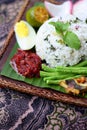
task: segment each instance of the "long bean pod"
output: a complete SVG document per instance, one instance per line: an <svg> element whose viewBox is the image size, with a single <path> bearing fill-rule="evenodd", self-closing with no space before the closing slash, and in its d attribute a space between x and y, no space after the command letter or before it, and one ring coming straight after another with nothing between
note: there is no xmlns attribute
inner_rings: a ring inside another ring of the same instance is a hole
<svg viewBox="0 0 87 130"><path fill-rule="evenodd" d="M76 65L66 67L64 66L60 66L53 68L50 67L45 65L46 64L42 64L42 71L40 71L40 75L47 84L52 84L56 85L57 84L58 85L59 83L59 86L61 81L69 80L81 77L82 76L87 76L87 66L86 68L87 64L87 60L86 60L84 61L83 61L79 63Z"/></svg>
<svg viewBox="0 0 87 130"><path fill-rule="evenodd" d="M62 75L59 75L55 76L57 75L51 76L53 75L47 76L49 77L44 76L44 81L51 80L62 80L69 77L74 76L76 75L74 74L64 74L66 75L62 74L64 75L60 74Z"/></svg>
<svg viewBox="0 0 87 130"><path fill-rule="evenodd" d="M48 77L52 76L53 77L58 76L56 77L60 76L60 73L58 72L50 72L40 71L40 76L43 77Z"/></svg>
<svg viewBox="0 0 87 130"><path fill-rule="evenodd" d="M85 60L75 65L72 66L74 67L82 67L87 66L87 60Z"/></svg>
<svg viewBox="0 0 87 130"><path fill-rule="evenodd" d="M49 84L58 84L62 81L65 80L69 80L81 77L83 75L77 75L73 76L66 78L62 80L48 80L46 81L48 85Z"/></svg>
<svg viewBox="0 0 87 130"><path fill-rule="evenodd" d="M52 72L56 72L56 69L54 68L49 67L44 64L42 64L42 69L45 71Z"/></svg>
<svg viewBox="0 0 87 130"><path fill-rule="evenodd" d="M70 67L58 66L56 69L56 71L61 72L67 73L71 73L80 74L87 75L87 67Z"/></svg>

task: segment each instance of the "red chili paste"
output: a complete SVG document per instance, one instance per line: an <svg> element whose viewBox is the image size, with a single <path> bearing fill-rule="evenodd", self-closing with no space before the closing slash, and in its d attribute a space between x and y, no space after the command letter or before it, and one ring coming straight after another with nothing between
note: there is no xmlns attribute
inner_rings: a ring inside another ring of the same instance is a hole
<svg viewBox="0 0 87 130"><path fill-rule="evenodd" d="M39 77L40 75L41 64L41 60L39 56L36 54L30 51L26 51L18 49L18 51L12 58L10 62L11 65L15 71L22 75L30 78L35 77Z"/></svg>

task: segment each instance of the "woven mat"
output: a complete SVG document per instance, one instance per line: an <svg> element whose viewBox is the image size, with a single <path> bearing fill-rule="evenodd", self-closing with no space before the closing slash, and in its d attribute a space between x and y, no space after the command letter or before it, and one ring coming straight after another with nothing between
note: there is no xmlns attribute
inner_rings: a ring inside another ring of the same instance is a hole
<svg viewBox="0 0 87 130"><path fill-rule="evenodd" d="M17 92L12 90L1 88L0 89L0 130L87 130L87 108L81 107L80 107L73 105L65 104L60 102L52 101L35 96L25 94ZM15 0L15 2L7 4L1 4L0 7L0 47L4 46L3 45L10 28L11 27L16 16L19 11L19 9L23 3L25 1L23 0Z"/></svg>

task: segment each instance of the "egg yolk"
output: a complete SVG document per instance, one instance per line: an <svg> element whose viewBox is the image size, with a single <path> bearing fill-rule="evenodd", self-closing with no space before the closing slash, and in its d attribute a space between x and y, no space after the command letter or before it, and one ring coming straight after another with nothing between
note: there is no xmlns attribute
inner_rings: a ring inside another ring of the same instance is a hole
<svg viewBox="0 0 87 130"><path fill-rule="evenodd" d="M26 24L22 21L21 21L17 23L16 24L16 32L19 37L23 38L29 35L29 30Z"/></svg>

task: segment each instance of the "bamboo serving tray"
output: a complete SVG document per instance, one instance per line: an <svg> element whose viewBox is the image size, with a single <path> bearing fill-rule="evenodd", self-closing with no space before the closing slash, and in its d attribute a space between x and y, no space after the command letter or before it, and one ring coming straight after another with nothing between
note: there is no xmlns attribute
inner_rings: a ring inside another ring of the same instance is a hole
<svg viewBox="0 0 87 130"><path fill-rule="evenodd" d="M71 104L80 105L78 106L83 106L87 107L87 98L82 98L67 94L63 93L50 89L45 89L31 85L20 81L14 80L10 78L8 78L4 76L0 75L0 87L5 88L13 89L14 90L29 94L36 95L41 97L51 99L49 100L54 100L63 102ZM0 49L0 71L1 73L4 64L5 64L8 57L13 47L16 42L16 40L14 34L13 27L10 31L6 41L2 49L1 51ZM43 0L25 0L24 4L21 10L14 23L22 19L25 19L25 13L27 9L28 8L32 6L35 2L42 1L43 3ZM55 0L50 0L50 1L58 4L60 3Z"/></svg>

